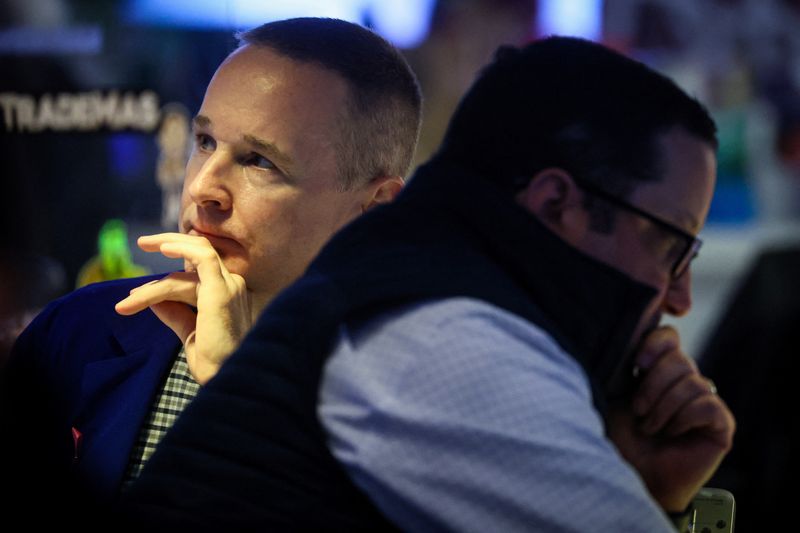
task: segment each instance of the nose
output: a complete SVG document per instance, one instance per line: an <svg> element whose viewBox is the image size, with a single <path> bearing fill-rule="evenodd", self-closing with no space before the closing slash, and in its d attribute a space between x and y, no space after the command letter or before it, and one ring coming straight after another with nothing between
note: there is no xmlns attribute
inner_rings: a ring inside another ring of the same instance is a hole
<svg viewBox="0 0 800 533"><path fill-rule="evenodd" d="M692 304L691 295L691 269L689 268L679 278L671 280L665 295L663 305L664 311L677 317L687 314L690 309Z"/></svg>
<svg viewBox="0 0 800 533"><path fill-rule="evenodd" d="M189 195L194 203L201 207L225 211L231 208L232 200L228 182L225 178L230 171L230 165L226 160L225 155L219 151L217 151L204 160L196 171L192 174L192 163L189 164L187 175L187 183Z"/></svg>

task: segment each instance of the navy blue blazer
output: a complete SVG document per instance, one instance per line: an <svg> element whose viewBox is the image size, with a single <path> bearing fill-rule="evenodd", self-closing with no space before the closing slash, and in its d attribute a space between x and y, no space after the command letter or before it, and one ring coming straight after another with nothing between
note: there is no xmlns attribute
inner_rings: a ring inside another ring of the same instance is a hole
<svg viewBox="0 0 800 533"><path fill-rule="evenodd" d="M12 352L5 378L14 391L9 400L16 415L26 417L20 424L33 424L33 430L18 438L36 439L28 443L39 457L33 457L71 474L96 497L102 500L111 500L116 496L141 426L180 346L180 340L149 309L129 317L118 315L113 306L129 294L129 290L161 275L99 283L80 289L52 303L42 311L18 339Z"/></svg>

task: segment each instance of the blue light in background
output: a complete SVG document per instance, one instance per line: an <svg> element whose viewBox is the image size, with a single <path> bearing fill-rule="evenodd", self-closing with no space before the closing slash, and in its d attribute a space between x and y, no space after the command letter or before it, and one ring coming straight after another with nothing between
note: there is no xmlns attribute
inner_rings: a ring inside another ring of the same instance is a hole
<svg viewBox="0 0 800 533"><path fill-rule="evenodd" d="M148 150L153 152L153 142L151 138L140 134L123 132L110 135L107 140L107 145L111 174L117 179L124 182L137 180L143 177L148 177L153 174L152 163L148 157L143 157L143 154L148 154Z"/></svg>
<svg viewBox="0 0 800 533"><path fill-rule="evenodd" d="M435 5L435 0L374 0L369 2L370 16L375 30L395 45L402 48L411 48L420 44L428 36L433 9Z"/></svg>
<svg viewBox="0 0 800 533"><path fill-rule="evenodd" d="M603 0L539 0L538 5L539 10L537 18L537 31L539 35L563 35L581 37L596 41L602 38L602 20Z"/></svg>
<svg viewBox="0 0 800 533"><path fill-rule="evenodd" d="M267 1L235 0L129 0L124 15L128 21L136 24L207 29L248 29L266 22L288 18L305 16L332 17L362 24L367 20L371 22L373 29L399 47L408 48L418 45L427 36L435 0L271 0Z"/></svg>
<svg viewBox="0 0 800 533"><path fill-rule="evenodd" d="M101 52L103 47L103 30L97 26L75 26L62 28L13 27L0 30L0 54L19 55L35 55L50 54L54 55L85 54L97 54Z"/></svg>

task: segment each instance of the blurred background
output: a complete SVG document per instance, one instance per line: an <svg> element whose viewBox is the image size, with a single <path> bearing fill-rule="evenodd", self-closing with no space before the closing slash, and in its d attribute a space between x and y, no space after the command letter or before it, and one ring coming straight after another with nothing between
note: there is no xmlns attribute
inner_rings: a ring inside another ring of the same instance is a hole
<svg viewBox="0 0 800 533"><path fill-rule="evenodd" d="M416 163L425 161L437 146L456 102L499 44L517 44L547 34L577 35L606 43L663 71L710 107L720 127L719 181L707 228L702 232L706 243L694 269L695 307L689 318L675 321L691 351L700 350L727 304L738 280L761 250L789 245L800 237L800 31L800 0L326 0L285 1L205 0L4 0L0 7L0 171L6 200L2 213L2 320L7 331L11 304L28 308L109 273L125 275L176 268L158 254L142 254L133 243L137 235L174 229L188 142L188 120L200 106L204 89L216 66L235 46L234 32L274 19L306 15L342 17L375 29L400 47L419 76L425 96L424 123Z"/></svg>

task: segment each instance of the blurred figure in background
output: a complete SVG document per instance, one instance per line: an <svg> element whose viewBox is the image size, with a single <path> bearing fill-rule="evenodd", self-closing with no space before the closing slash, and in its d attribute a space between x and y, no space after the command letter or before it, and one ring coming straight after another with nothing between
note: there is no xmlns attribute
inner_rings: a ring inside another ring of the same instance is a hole
<svg viewBox="0 0 800 533"><path fill-rule="evenodd" d="M180 104L175 103L166 105L162 110L162 116L161 125L157 135L157 143L159 150L156 172L156 180L162 193L162 212L160 222L164 230L171 231L178 227L180 217L181 197L183 186L185 167L191 151L192 145L190 117L188 111Z"/></svg>
<svg viewBox="0 0 800 533"><path fill-rule="evenodd" d="M80 270L76 283L76 288L103 281L137 277L149 274L149 269L133 262L129 243L127 227L125 223L118 219L112 219L105 222L98 233L98 254L90 259Z"/></svg>

